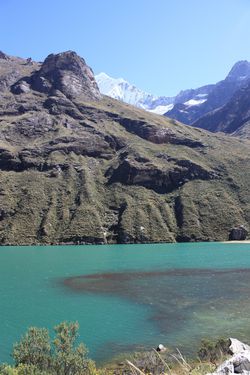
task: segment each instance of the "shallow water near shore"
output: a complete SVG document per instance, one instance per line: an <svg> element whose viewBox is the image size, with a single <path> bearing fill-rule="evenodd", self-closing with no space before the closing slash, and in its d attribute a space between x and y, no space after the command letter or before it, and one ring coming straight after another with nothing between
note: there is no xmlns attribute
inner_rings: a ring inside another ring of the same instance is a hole
<svg viewBox="0 0 250 375"><path fill-rule="evenodd" d="M77 320L80 325L80 338L89 348L91 357L99 362L107 361L120 353L142 349L149 349L161 343L173 348L178 347L186 354L194 354L202 338L230 337L234 336L250 343L250 244L203 243L173 244L91 246L0 247L0 362L11 361L10 354L13 343L19 339L29 326L48 327L53 334L53 326L64 320L73 321Z"/></svg>

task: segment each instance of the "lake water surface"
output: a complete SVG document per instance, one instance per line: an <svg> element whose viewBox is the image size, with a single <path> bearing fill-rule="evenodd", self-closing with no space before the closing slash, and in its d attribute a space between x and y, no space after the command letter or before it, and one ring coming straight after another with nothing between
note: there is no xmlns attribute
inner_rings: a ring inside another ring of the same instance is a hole
<svg viewBox="0 0 250 375"><path fill-rule="evenodd" d="M90 246L0 247L0 362L9 361L13 343L19 339L29 326L48 327L52 332L53 326L64 320L80 322L80 338L89 348L91 357L98 361L106 361L119 353L141 349L149 349L161 343L171 347L178 347L186 354L194 354L202 337L215 338L221 336L238 338L250 342L250 244L198 243L183 244L176 244Z"/></svg>

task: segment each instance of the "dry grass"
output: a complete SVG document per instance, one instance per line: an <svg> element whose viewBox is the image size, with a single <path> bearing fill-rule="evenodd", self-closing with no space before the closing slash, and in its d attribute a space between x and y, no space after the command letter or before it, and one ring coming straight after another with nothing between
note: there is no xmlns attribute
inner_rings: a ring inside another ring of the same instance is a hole
<svg viewBox="0 0 250 375"><path fill-rule="evenodd" d="M187 360L177 348L175 354L170 354L173 360L171 360L168 364L167 360L162 357L160 353L158 353L154 348L153 351L162 364L163 365L161 369L157 368L154 369L149 372L143 370L136 366L132 361L126 360L126 362L130 370L132 375L156 375L154 374L161 375L204 375L215 370L216 365L209 362L194 361L191 365Z"/></svg>

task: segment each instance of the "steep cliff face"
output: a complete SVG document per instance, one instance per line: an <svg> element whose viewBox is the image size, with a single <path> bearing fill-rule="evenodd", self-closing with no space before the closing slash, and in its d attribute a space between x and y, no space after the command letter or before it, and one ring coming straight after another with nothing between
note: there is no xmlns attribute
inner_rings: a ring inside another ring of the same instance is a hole
<svg viewBox="0 0 250 375"><path fill-rule="evenodd" d="M248 226L250 206L248 191L249 179L249 143L185 126L173 120L154 115L100 95L91 70L73 51L49 56L42 64L5 55L0 61L0 244L69 243L113 243L174 241L217 240L227 239L231 228L237 225Z"/></svg>
<svg viewBox="0 0 250 375"><path fill-rule="evenodd" d="M31 77L31 87L35 90L48 94L52 94L57 90L63 93L68 99L79 98L89 100L100 99L100 93L93 74L92 70L86 65L85 61L74 52L72 50L67 52L61 53L56 55L52 54L47 57L38 72Z"/></svg>
<svg viewBox="0 0 250 375"><path fill-rule="evenodd" d="M182 96L178 95L175 100L175 107L165 114L166 116L177 120L189 125L201 127L205 129L210 130L206 125L206 121L203 122L203 117L207 115L209 118L209 113L217 110L226 105L230 102L237 91L249 84L250 78L250 62L246 61L238 61L233 67L225 79L213 85L205 86L195 90L184 91ZM216 125L214 125L214 131L221 131L221 129L216 130ZM227 129L226 125L223 131L227 134Z"/></svg>

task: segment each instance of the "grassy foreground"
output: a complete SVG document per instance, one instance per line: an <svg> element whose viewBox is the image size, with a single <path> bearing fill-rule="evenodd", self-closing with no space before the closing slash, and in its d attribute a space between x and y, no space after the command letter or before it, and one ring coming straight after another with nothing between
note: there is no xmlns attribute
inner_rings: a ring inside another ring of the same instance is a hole
<svg viewBox="0 0 250 375"><path fill-rule="evenodd" d="M135 374L146 375L150 374L175 375L184 375L188 374L197 375L204 375L215 370L218 364L224 360L228 351L229 340L221 339L214 343L209 341L203 340L200 348L197 354L197 359L186 360L178 349L173 353L167 349L160 353L153 349L149 352L144 352L131 354L121 360L115 360L104 368L97 368L95 362L88 357L88 352L84 344L77 344L78 332L79 326L77 322L64 322L53 328L55 332L55 336L52 340L47 329L41 328L31 327L18 343L14 344L12 355L14 365L4 364L0 364L0 375L112 375L124 375Z"/></svg>

